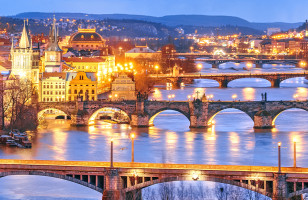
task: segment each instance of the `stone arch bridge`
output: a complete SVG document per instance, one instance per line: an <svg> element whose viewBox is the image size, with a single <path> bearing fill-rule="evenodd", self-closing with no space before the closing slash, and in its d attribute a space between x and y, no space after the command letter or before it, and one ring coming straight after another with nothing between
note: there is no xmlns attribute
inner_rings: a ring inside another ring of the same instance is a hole
<svg viewBox="0 0 308 200"><path fill-rule="evenodd" d="M72 121L72 125L83 126L88 125L90 121L94 119L94 115L101 109L106 107L117 108L126 113L129 117L131 126L140 127L147 127L153 125L153 122L156 116L163 111L168 110L175 110L185 115L190 122L190 128L204 128L210 126L213 119L220 111L231 108L237 109L247 114L254 122L254 128L259 129L267 129L275 127L275 120L280 113L288 109L296 108L308 111L308 101L229 101L205 101L197 100L195 101L88 101L66 102L57 102L53 103L42 102L37 104L37 111L40 112L51 108L60 110L69 116L71 116Z"/></svg>
<svg viewBox="0 0 308 200"><path fill-rule="evenodd" d="M207 79L214 80L218 82L220 88L227 88L229 83L234 80L245 78L258 78L267 80L271 83L271 87L280 87L280 83L283 81L291 78L304 77L308 80L308 76L306 72L303 72L299 73L234 73L212 74L184 74L176 76L162 75L156 76L154 75L150 77L150 81L157 83L168 83L168 82L178 86L183 82L184 83L191 83L196 79Z"/></svg>
<svg viewBox="0 0 308 200"><path fill-rule="evenodd" d="M207 165L185 164L144 163L124 163L114 162L112 169L109 162L73 161L35 160L6 160L2 159L0 166L0 177L15 175L31 175L46 176L58 178L80 184L102 193L102 200L132 200L140 198L141 193L141 189L155 184L176 181L209 181L237 186L260 193L273 199L289 199L304 193L308 191L308 168L299 168L283 167L281 173L278 173L278 167L252 166L226 165Z"/></svg>

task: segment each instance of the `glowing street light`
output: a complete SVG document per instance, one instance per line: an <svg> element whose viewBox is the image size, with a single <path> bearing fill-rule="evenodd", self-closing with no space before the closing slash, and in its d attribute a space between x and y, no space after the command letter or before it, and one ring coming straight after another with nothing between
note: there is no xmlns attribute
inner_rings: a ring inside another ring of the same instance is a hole
<svg viewBox="0 0 308 200"><path fill-rule="evenodd" d="M172 97L173 96L169 95L168 96L169 102L170 100Z"/></svg>
<svg viewBox="0 0 308 200"><path fill-rule="evenodd" d="M130 137L132 141L132 151L131 154L132 152L131 158L131 162L134 162L134 141L135 135L133 132L130 136Z"/></svg>
<svg viewBox="0 0 308 200"><path fill-rule="evenodd" d="M110 154L111 152L110 157L110 168L113 168L113 139L111 139L111 144L110 149L111 147Z"/></svg>
<svg viewBox="0 0 308 200"><path fill-rule="evenodd" d="M235 101L237 97L236 93L235 95L234 93L232 96L233 101Z"/></svg>
<svg viewBox="0 0 308 200"><path fill-rule="evenodd" d="M187 97L190 102L191 96L192 95L188 95Z"/></svg>
<svg viewBox="0 0 308 200"><path fill-rule="evenodd" d="M294 94L293 97L295 100L298 100L298 94Z"/></svg>
<svg viewBox="0 0 308 200"><path fill-rule="evenodd" d="M175 95L173 93L171 96L173 99L174 102Z"/></svg>
<svg viewBox="0 0 308 200"><path fill-rule="evenodd" d="M200 77L201 75L201 71L203 66L200 62L199 64L198 62L197 67L198 68L200 72Z"/></svg>
<svg viewBox="0 0 308 200"><path fill-rule="evenodd" d="M281 173L281 142L279 142L278 145L278 173Z"/></svg>
<svg viewBox="0 0 308 200"><path fill-rule="evenodd" d="M155 67L157 76L158 78L158 72L159 66L157 65Z"/></svg>
<svg viewBox="0 0 308 200"><path fill-rule="evenodd" d="M294 148L294 160L293 167L296 168L296 143L297 141L295 137L293 138Z"/></svg>

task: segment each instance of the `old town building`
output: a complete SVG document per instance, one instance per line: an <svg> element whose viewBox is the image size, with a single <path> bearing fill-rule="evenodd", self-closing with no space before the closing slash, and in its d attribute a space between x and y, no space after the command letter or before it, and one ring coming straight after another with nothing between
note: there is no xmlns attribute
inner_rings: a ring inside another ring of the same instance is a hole
<svg viewBox="0 0 308 200"><path fill-rule="evenodd" d="M136 95L135 82L125 74L120 74L119 77L115 78L116 79L112 82L111 99L114 100L136 100Z"/></svg>
<svg viewBox="0 0 308 200"><path fill-rule="evenodd" d="M44 102L54 102L65 101L66 93L66 73L62 72L58 72L48 73L44 73L43 72L40 80L40 84L39 101Z"/></svg>
<svg viewBox="0 0 308 200"><path fill-rule="evenodd" d="M66 76L66 100L69 101L76 101L80 96L81 100L88 100L92 101L97 100L97 81L96 74L91 72L68 72Z"/></svg>

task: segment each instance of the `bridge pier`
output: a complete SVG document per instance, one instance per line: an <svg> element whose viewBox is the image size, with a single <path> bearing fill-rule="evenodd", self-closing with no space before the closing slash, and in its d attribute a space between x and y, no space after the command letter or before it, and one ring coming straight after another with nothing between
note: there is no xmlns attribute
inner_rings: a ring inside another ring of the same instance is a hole
<svg viewBox="0 0 308 200"><path fill-rule="evenodd" d="M287 183L286 178L286 174L276 173L274 174L273 189L273 195L272 200L287 200L288 198Z"/></svg>
<svg viewBox="0 0 308 200"><path fill-rule="evenodd" d="M261 63L257 63L255 64L256 68L261 69L263 68L263 64Z"/></svg>
<svg viewBox="0 0 308 200"><path fill-rule="evenodd" d="M213 63L212 66L212 68L219 69L219 64L217 63Z"/></svg>
<svg viewBox="0 0 308 200"><path fill-rule="evenodd" d="M105 181L104 179L105 184L102 200L124 200L121 194L121 179L118 172L118 169L112 169L112 168L106 170Z"/></svg>
<svg viewBox="0 0 308 200"><path fill-rule="evenodd" d="M271 87L275 88L279 88L280 86L281 80L278 78L271 81Z"/></svg>
<svg viewBox="0 0 308 200"><path fill-rule="evenodd" d="M256 114L254 117L254 129L272 129L273 127L272 122L273 120L271 114L264 110L262 110L257 113Z"/></svg>
<svg viewBox="0 0 308 200"><path fill-rule="evenodd" d="M149 116L147 114L143 113L138 113L136 114L132 114L131 116L131 120L130 125L133 127L149 127L150 123L149 125Z"/></svg>
<svg viewBox="0 0 308 200"><path fill-rule="evenodd" d="M225 79L218 81L219 83L219 88L227 88L228 86L229 81Z"/></svg>

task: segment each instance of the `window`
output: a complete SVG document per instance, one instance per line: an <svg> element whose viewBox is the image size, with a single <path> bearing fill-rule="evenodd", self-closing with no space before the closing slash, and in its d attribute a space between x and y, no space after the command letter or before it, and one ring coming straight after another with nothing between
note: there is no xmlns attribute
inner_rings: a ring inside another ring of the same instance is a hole
<svg viewBox="0 0 308 200"><path fill-rule="evenodd" d="M59 92L55 91L55 95L58 95L58 93Z"/></svg>
<svg viewBox="0 0 308 200"><path fill-rule="evenodd" d="M47 95L49 95L49 91L47 91Z"/></svg>
<svg viewBox="0 0 308 200"><path fill-rule="evenodd" d="M47 85L47 88L49 88L49 85Z"/></svg>
<svg viewBox="0 0 308 200"><path fill-rule="evenodd" d="M43 99L44 103L46 99L44 97Z"/></svg>
<svg viewBox="0 0 308 200"><path fill-rule="evenodd" d="M83 90L80 90L80 94L83 94Z"/></svg>
<svg viewBox="0 0 308 200"><path fill-rule="evenodd" d="M75 94L77 94L77 90L75 88L74 93Z"/></svg>
<svg viewBox="0 0 308 200"><path fill-rule="evenodd" d="M45 95L46 93L44 90L43 94Z"/></svg>
<svg viewBox="0 0 308 200"><path fill-rule="evenodd" d="M68 100L71 101L71 96L69 96Z"/></svg>
<svg viewBox="0 0 308 200"><path fill-rule="evenodd" d="M71 89L69 89L68 92L68 94L71 94Z"/></svg>
<svg viewBox="0 0 308 200"><path fill-rule="evenodd" d="M94 101L94 97L92 97L92 101Z"/></svg>
<svg viewBox="0 0 308 200"><path fill-rule="evenodd" d="M95 92L96 91L92 90L92 94L95 94Z"/></svg>

